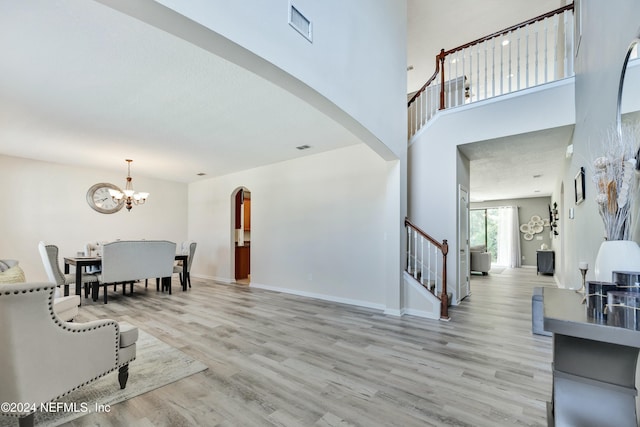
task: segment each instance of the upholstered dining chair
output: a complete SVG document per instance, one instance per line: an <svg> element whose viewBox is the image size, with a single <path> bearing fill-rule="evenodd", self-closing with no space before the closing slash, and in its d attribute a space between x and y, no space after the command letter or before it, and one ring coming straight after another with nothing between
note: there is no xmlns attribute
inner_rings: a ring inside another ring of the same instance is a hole
<svg viewBox="0 0 640 427"><path fill-rule="evenodd" d="M59 254L59 250L57 246L40 241L38 247L49 282L50 281L56 284L58 288L57 292L60 292L59 288L75 284L76 279L75 274L64 274L60 268L58 258ZM85 293L89 289L86 287L90 284L98 281L98 277L94 274L82 273L82 282L85 288Z"/></svg>
<svg viewBox="0 0 640 427"><path fill-rule="evenodd" d="M188 287L191 288L190 275L190 271L193 259L197 245L197 243L193 241L183 242L182 247L181 253L188 255L186 270L186 272L182 263L184 261L179 261L178 265L174 265L173 272L179 274L180 282L182 286L183 290L186 290L188 283Z"/></svg>
<svg viewBox="0 0 640 427"><path fill-rule="evenodd" d="M107 286L113 284L120 284L133 283L134 281L151 278L163 278L163 291L166 285L171 293L170 283L176 251L176 244L173 242L157 240L141 240L139 241L117 241L108 243L103 246L102 261L102 270L99 276L99 282L93 283L93 300L97 300L99 286L104 286L104 303L107 304Z"/></svg>
<svg viewBox="0 0 640 427"><path fill-rule="evenodd" d="M138 329L132 325L122 324L110 319L97 320L85 323L73 323L63 322L54 311L52 302L56 283L14 283L0 286L0 342L0 402L20 402L20 406L2 405L0 413L19 418L19 426L34 426L34 410L118 369L118 379L121 390L126 387L129 363L135 359ZM60 362L74 360L73 369L59 369Z"/></svg>

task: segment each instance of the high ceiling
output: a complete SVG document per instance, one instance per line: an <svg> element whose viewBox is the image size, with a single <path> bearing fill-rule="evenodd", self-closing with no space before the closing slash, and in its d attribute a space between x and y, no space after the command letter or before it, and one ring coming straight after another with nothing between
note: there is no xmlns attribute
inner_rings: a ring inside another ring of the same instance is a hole
<svg viewBox="0 0 640 427"><path fill-rule="evenodd" d="M0 0L0 153L14 156L123 171L126 157L134 160L132 167L136 174L183 182L195 181L201 172L210 177L360 143L350 132L293 95L248 71L191 44L94 1L61 0L55 1L24 0L18 1ZM296 147L308 144L311 148L301 152Z"/></svg>
<svg viewBox="0 0 640 427"><path fill-rule="evenodd" d="M123 171L126 157L134 159L133 170L135 174L183 182L195 181L199 172L211 177L360 143L350 132L298 98L248 71L182 40L94 1L0 0L0 154ZM414 68L408 72L408 92L419 88L433 71L435 54L442 48L449 48L561 6L561 1L486 0L481 3L473 0L408 0L408 64ZM509 160L515 154L494 141L465 149L472 161L472 195L476 184L492 179L491 174L499 164L502 176L515 176L522 168ZM503 198L520 196L512 180L501 181ZM550 194L551 186L540 187L541 194ZM312 149L301 151L295 148L307 144Z"/></svg>

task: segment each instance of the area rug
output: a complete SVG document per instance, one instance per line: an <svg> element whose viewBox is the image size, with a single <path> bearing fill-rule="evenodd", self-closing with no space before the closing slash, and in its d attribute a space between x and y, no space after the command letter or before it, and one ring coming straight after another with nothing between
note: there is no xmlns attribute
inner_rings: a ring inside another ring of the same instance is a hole
<svg viewBox="0 0 640 427"><path fill-rule="evenodd" d="M89 413L94 412L99 405L112 405L161 387L207 369L204 364L194 359L177 349L140 330L137 345L137 359L130 364L128 384L124 390L119 389L117 370L100 379L65 396L60 402L66 402L77 407L76 412L35 413L35 426L57 426L71 421ZM14 427L18 425L17 418L0 415L0 427ZM86 412L83 408L86 403Z"/></svg>

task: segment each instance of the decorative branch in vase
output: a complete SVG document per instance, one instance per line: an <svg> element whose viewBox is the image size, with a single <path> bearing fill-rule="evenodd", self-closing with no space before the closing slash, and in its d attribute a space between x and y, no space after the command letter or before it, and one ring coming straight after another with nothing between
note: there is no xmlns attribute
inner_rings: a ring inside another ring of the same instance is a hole
<svg viewBox="0 0 640 427"><path fill-rule="evenodd" d="M593 179L597 191L596 200L605 231L605 241L601 246L596 259L595 269L596 281L612 282L612 271L638 271L640 267L640 247L632 240L633 228L636 218L632 218L637 197L638 179L638 141L637 126L626 125L621 128L621 132L615 131L610 131L607 136L604 155L596 158L593 162Z"/></svg>

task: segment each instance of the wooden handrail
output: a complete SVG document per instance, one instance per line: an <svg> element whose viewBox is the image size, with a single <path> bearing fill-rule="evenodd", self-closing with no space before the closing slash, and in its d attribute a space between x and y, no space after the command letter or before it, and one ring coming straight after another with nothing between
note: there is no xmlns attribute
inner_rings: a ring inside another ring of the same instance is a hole
<svg viewBox="0 0 640 427"><path fill-rule="evenodd" d="M444 243L439 242L421 229L413 223L407 218L405 218L405 223L404 221L405 227L409 226L416 230L416 231L430 242L435 246L442 251ZM446 243L446 240L442 241Z"/></svg>
<svg viewBox="0 0 640 427"><path fill-rule="evenodd" d="M441 302L441 314L440 318L443 320L449 320L448 311L448 305L449 305L447 289L447 264L448 244L445 238L441 243L439 242L410 221L408 218L405 218L404 224L414 229L423 237L440 250L443 256L442 285L441 293L438 297Z"/></svg>
<svg viewBox="0 0 640 427"><path fill-rule="evenodd" d="M421 93L425 91L427 87L431 84L439 72L442 70L441 76L440 103L439 109L445 109L445 78L444 67L445 57L456 52L483 42L509 33L516 30L569 10L574 10L574 4L572 3L562 7L530 19L470 42L446 51L442 48L440 53L436 55L436 69L433 75L427 81L412 97L408 102L408 108L412 104Z"/></svg>
<svg viewBox="0 0 640 427"><path fill-rule="evenodd" d="M574 9L574 4L572 3L562 7L522 22L478 39L444 52L445 56L480 43L509 33L516 30L561 13L565 12L565 11Z"/></svg>
<svg viewBox="0 0 640 427"><path fill-rule="evenodd" d="M421 94L436 77L439 71L440 59L440 55L436 55L436 69L432 76L428 79L426 83L416 92L408 102L408 107L414 102L417 97ZM445 52L442 48L441 53Z"/></svg>

